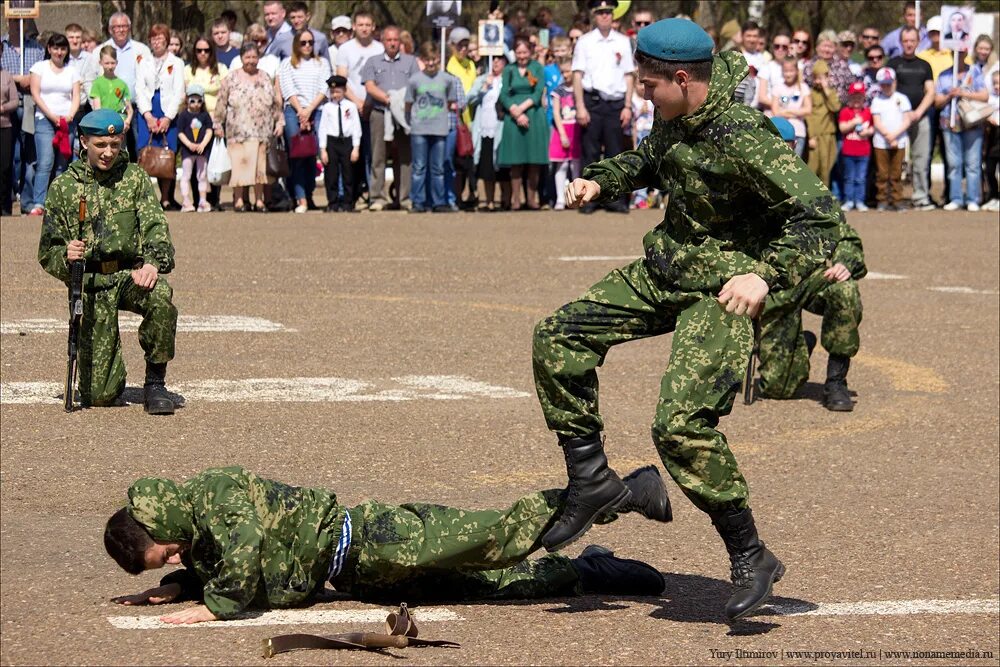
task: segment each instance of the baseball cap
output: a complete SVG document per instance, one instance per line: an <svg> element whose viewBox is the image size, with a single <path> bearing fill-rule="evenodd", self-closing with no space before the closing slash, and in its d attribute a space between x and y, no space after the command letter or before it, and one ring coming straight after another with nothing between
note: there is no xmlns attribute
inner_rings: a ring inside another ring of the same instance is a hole
<svg viewBox="0 0 1000 667"><path fill-rule="evenodd" d="M892 83L896 81L896 73L892 68L884 67L876 71L876 83L883 84Z"/></svg>
<svg viewBox="0 0 1000 667"><path fill-rule="evenodd" d="M940 32L942 31L943 23L942 19L940 15L933 15L927 22L926 26L927 32L935 31Z"/></svg>
<svg viewBox="0 0 1000 667"><path fill-rule="evenodd" d="M460 43L461 41L470 39L470 34L469 30L460 26L453 28L449 37L449 42L456 45Z"/></svg>
<svg viewBox="0 0 1000 667"><path fill-rule="evenodd" d="M196 83L192 83L187 86L186 91L186 96L195 96L204 97L205 91L203 86Z"/></svg>
<svg viewBox="0 0 1000 667"><path fill-rule="evenodd" d="M349 31L352 29L352 25L350 17L343 15L338 15L331 20L331 30L343 29Z"/></svg>
<svg viewBox="0 0 1000 667"><path fill-rule="evenodd" d="M848 89L848 95L857 95L855 94L866 95L866 88L864 82L856 81L851 83Z"/></svg>
<svg viewBox="0 0 1000 667"><path fill-rule="evenodd" d="M852 43L856 43L856 36L854 32L850 30L843 30L838 35L838 42L842 44L848 42Z"/></svg>

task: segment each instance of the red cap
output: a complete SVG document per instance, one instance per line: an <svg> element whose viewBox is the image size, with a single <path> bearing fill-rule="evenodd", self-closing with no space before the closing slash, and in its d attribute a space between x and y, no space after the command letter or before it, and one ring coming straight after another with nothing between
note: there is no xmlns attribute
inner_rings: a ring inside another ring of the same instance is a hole
<svg viewBox="0 0 1000 667"><path fill-rule="evenodd" d="M857 81L851 83L848 89L848 95L860 94L862 95L866 94L866 88L863 82Z"/></svg>

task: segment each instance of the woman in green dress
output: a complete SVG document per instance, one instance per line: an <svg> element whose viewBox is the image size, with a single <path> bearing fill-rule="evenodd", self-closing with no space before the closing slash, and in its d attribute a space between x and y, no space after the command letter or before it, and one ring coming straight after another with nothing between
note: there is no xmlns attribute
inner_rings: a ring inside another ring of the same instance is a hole
<svg viewBox="0 0 1000 667"><path fill-rule="evenodd" d="M506 111L498 158L499 164L511 167L512 194L511 199L512 208L518 210L522 188L522 178L526 181L527 194L526 209L538 210L537 189L539 166L548 163L549 130L542 102L545 87L543 68L539 63L531 59L532 48L528 40L517 38L514 47L515 62L505 67L502 74L502 83L499 101Z"/></svg>

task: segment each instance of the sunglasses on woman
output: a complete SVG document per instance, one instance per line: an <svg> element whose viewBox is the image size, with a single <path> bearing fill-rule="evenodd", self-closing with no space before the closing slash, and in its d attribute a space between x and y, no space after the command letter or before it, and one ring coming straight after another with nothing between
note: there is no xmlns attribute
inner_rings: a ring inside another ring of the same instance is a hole
<svg viewBox="0 0 1000 667"><path fill-rule="evenodd" d="M807 45L811 42L807 39L807 40L796 39L792 39L792 43L802 45Z"/></svg>
<svg viewBox="0 0 1000 667"><path fill-rule="evenodd" d="M314 40L304 40L299 42L301 46L310 46L314 44Z"/></svg>
<svg viewBox="0 0 1000 667"><path fill-rule="evenodd" d="M196 48L195 51L197 53L210 53L212 49L208 48Z"/></svg>
<svg viewBox="0 0 1000 667"><path fill-rule="evenodd" d="M884 55L869 55L871 56L867 56L867 60L870 61L880 61L884 59Z"/></svg>

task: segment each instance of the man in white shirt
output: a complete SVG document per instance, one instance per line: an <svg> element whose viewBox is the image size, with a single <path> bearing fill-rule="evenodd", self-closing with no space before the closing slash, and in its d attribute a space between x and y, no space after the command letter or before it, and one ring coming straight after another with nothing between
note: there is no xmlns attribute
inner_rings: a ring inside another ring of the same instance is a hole
<svg viewBox="0 0 1000 667"><path fill-rule="evenodd" d="M79 24L71 23L65 27L64 32L69 43L69 51L66 61L67 65L74 68L82 77L84 65L89 58L89 54L82 49L82 38L83 28ZM81 107L83 106L84 100L81 100Z"/></svg>
<svg viewBox="0 0 1000 667"><path fill-rule="evenodd" d="M635 68L629 38L612 29L613 11L617 6L617 0L589 0L595 28L579 39L574 50L572 65L574 95L576 99L577 124L582 128L583 167L603 158L609 158L623 152L623 130L630 127L632 114L630 101L633 93ZM627 198L606 204L606 209L628 214ZM592 213L597 205L588 204L580 208L582 213Z"/></svg>
<svg viewBox="0 0 1000 667"><path fill-rule="evenodd" d="M116 12L110 17L108 25L111 38L96 48L89 56L81 69L81 96L89 97L91 85L103 72L100 63L100 50L105 46L110 45L116 48L118 63L114 74L123 80L128 86L133 99L134 118L139 116L136 105L136 86L138 65L144 59L151 63L153 56L147 45L131 38L131 19L125 12ZM128 152L131 161L137 161L136 141L138 123L133 123L126 135Z"/></svg>
<svg viewBox="0 0 1000 667"><path fill-rule="evenodd" d="M346 92L347 99L354 103L362 114L362 140L361 149L362 159L354 163L355 171L354 186L355 190L354 201L360 201L362 192L369 188L367 174L370 169L371 153L370 127L365 110L367 93L361 79L361 69L370 58L384 53L384 47L381 42L374 40L373 36L375 24L373 15L369 11L359 10L353 15L353 29L354 37L339 47L336 62L336 75L345 77L348 81Z"/></svg>

